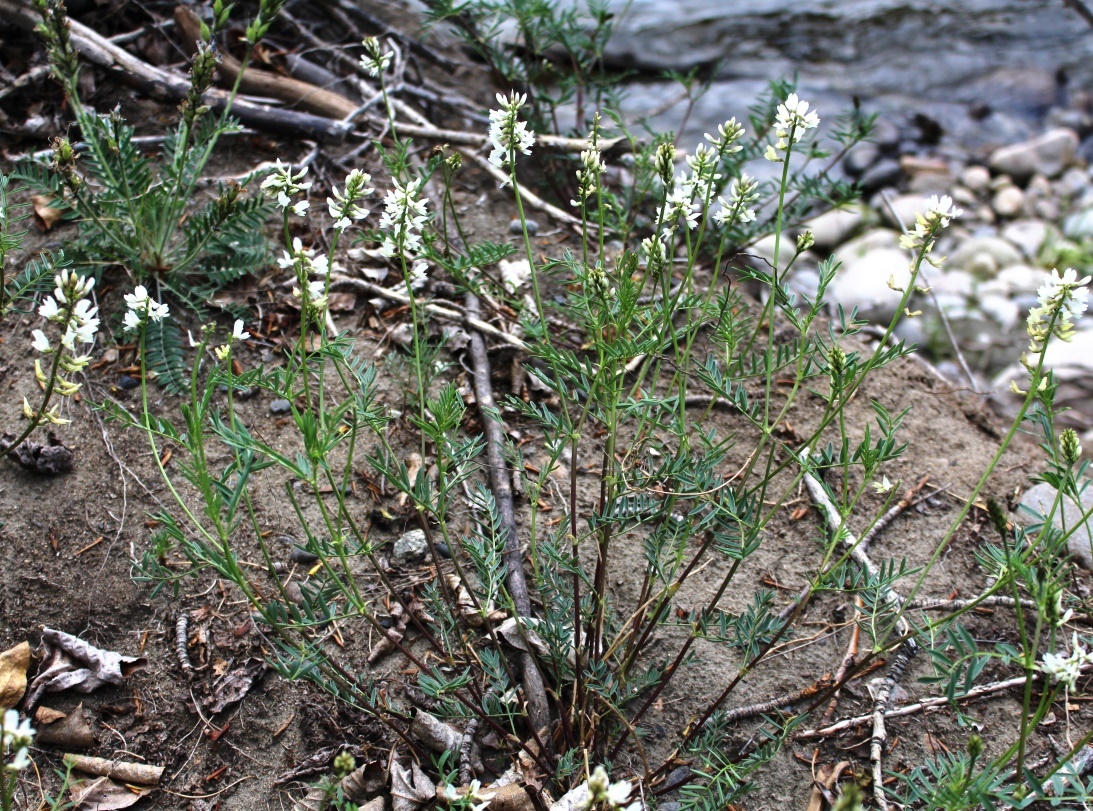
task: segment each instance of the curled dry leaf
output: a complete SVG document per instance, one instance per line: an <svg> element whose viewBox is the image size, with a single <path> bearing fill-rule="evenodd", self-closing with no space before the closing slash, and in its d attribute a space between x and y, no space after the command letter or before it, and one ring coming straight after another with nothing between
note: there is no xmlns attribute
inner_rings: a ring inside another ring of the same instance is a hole
<svg viewBox="0 0 1093 811"><path fill-rule="evenodd" d="M89 693L106 684L121 686L130 674L146 665L146 659L128 656L98 648L76 637L60 631L44 628L42 634L43 665L38 674L31 683L30 690L24 705L28 711L35 705L42 693L51 693L71 689L83 693Z"/></svg>
<svg viewBox="0 0 1093 811"><path fill-rule="evenodd" d="M70 800L72 807L81 811L110 811L129 807L151 792L152 788L131 786L115 782L104 776L92 781L79 781L70 788Z"/></svg>
<svg viewBox="0 0 1093 811"><path fill-rule="evenodd" d="M435 784L420 768L416 762L412 762L409 770L392 760L390 768L392 811L414 811L429 802L435 801L436 791Z"/></svg>
<svg viewBox="0 0 1093 811"><path fill-rule="evenodd" d="M67 715L45 707L39 707L35 714L38 730L36 741L41 744L49 744L64 748L91 748L97 744L92 717L81 703L75 710Z"/></svg>
<svg viewBox="0 0 1093 811"><path fill-rule="evenodd" d="M251 689L254 683L268 668L263 660L256 658L250 658L241 666L223 674L213 683L212 693L203 703L208 711L215 714L220 712L230 705L243 699Z"/></svg>
<svg viewBox="0 0 1093 811"><path fill-rule="evenodd" d="M31 198L33 208L35 221L41 231L49 231L63 216L64 211L53 206L54 200L51 196L45 195L36 195Z"/></svg>
<svg viewBox="0 0 1093 811"><path fill-rule="evenodd" d="M111 760L102 758L66 753L63 757L64 763L74 769L90 774L144 786L157 786L162 776L165 767L132 762Z"/></svg>
<svg viewBox="0 0 1093 811"><path fill-rule="evenodd" d="M14 708L22 698L26 690L27 684L26 674L30 663L30 647L28 642L24 641L0 654L0 710L4 710Z"/></svg>
<svg viewBox="0 0 1093 811"><path fill-rule="evenodd" d="M457 574L452 573L447 576L447 581L451 590L456 592L456 600L460 611L471 627L480 627L484 624L482 614L476 609L474 601L470 593ZM486 607L486 615L485 619L492 623L500 622L508 616L506 612L498 609L492 604Z"/></svg>
<svg viewBox="0 0 1093 811"><path fill-rule="evenodd" d="M24 468L38 474L53 475L70 472L73 466L73 452L59 440L54 434L50 432L47 445L27 440L11 451L10 457ZM7 449L14 438L11 434L5 434L0 440L0 449Z"/></svg>
<svg viewBox="0 0 1093 811"><path fill-rule="evenodd" d="M589 789L586 781L571 790L550 806L550 811L578 811L586 805L589 797Z"/></svg>

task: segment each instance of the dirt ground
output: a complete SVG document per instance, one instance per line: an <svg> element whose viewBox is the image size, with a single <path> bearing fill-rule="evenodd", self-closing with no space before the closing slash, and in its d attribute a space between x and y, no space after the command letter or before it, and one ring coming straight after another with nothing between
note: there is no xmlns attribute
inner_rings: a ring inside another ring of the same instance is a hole
<svg viewBox="0 0 1093 811"><path fill-rule="evenodd" d="M303 784L328 773L330 759L341 746L357 747L358 760L384 757L389 744L379 727L306 683L288 683L261 664L272 650L238 593L210 575L182 581L178 594L134 582L134 561L147 549L156 526L151 516L170 500L143 435L104 422L88 404L112 398L130 410L139 410L139 392L118 385L135 358L118 330L105 328L95 356L117 350L90 368L80 402L68 404L58 436L76 455L73 472L55 476L32 475L9 460L0 464L0 651L25 640L36 646L43 626L75 634L96 645L147 661L122 687L105 687L89 695L47 695L43 704L68 713L82 702L92 719L98 743L86 753L165 766L163 786L136 807L166 809L274 809L291 807ZM999 444L999 424L982 401L943 382L917 360L907 359L870 378L850 408L851 424L862 430L873 398L894 412L912 407L901 432L908 451L885 472L908 486L927 474L938 493L899 518L873 543L875 561L905 559L912 568L925 564ZM812 603L793 636L741 683L726 709L797 691L836 670L849 642L851 606L823 596ZM824 533L821 520L804 489L789 499L721 605L739 612L758 588L775 588L779 607L788 603L819 564ZM735 807L749 811L807 807L814 769L849 759L852 769L867 774L869 729L864 726L824 741L789 744L760 775L755 791ZM650 759L673 750L681 730L742 663L734 652L699 642L695 661L675 679L647 718L650 734L642 742ZM362 351L377 362L382 402L399 409L404 406L406 367L388 332L408 316L400 311L380 313L361 296L351 310L334 313L339 327L352 330ZM902 772L938 752L962 749L968 733L945 708L891 721L886 769ZM923 585L922 597L973 596L987 585L974 552L991 531L983 511L975 508ZM22 399L35 393L29 319L6 324L0 345L0 429L17 428ZM511 201L488 179L468 169L459 196L475 239L510 240ZM233 174L275 157L294 158L308 149L261 135L226 140L218 171ZM991 755L1010 744L1020 703L1017 694L1002 694L969 706ZM1077 739L1093 724L1093 708L1076 697L1035 731L1031 760L1052 753L1051 742ZM984 493L1012 507L1037 465L1030 443L1018 444L1004 459ZM281 477L260 477L254 493L261 524L275 538L297 530ZM25 772L20 794L28 808L39 808L44 793L56 791L61 749L43 745L33 750L34 768ZM261 394L236 405L249 430L275 443L289 436L291 428ZM245 370L276 358L284 309L275 305L239 358ZM151 132L166 109L100 82L96 105L120 101L127 115ZM973 614L968 627L983 642L1016 641L1016 626L1005 608ZM117 327L126 279L109 270L98 292L106 326ZM364 624L343 629L345 660L365 673L364 659L374 640ZM836 720L869 711L868 677L850 682L841 694ZM680 607L698 603L712 592L725 570L715 562L677 596ZM277 294L281 280L273 273L232 288L233 298L253 304ZM553 256L575 241L539 213L538 251ZM917 681L931 669L923 654L897 696L897 704L936 694L936 688ZM375 498L361 469L350 506L364 521L391 499ZM175 624L181 615L189 616L194 672L184 672L175 653ZM228 676L239 671L254 681L241 698L216 711ZM405 660L393 654L377 673L385 683L410 681ZM817 415L817 401L804 396L787 419L803 431ZM482 73L470 65L449 80L465 91L477 82L485 101L489 89ZM742 753L755 744L761 720L738 723L734 735ZM73 231L64 225L30 237L34 249L65 241ZM325 153L315 164L316 189L343 173ZM409 523L372 523L371 539L392 543ZM39 94L42 114L64 120L56 91L48 87ZM495 389L507 390L508 353L494 355ZM615 571L639 571L640 544L623 542L617 554L635 561ZM622 602L632 599L639 584L623 577L610 585ZM153 411L171 416L178 400L154 390ZM713 424L722 435L740 427L730 414L714 411ZM409 582L425 582L436 575L428 566L398 573ZM42 146L24 137L5 144L8 154ZM414 436L408 424L395 428L394 442L404 444ZM622 755L640 773L642 757L635 746ZM314 761L315 768L286 783L281 776ZM743 442L725 464L740 465L748 449ZM509 429L527 435L531 428L510 415ZM1075 590L1088 594L1089 577L1076 574ZM877 510L881 497L870 494L862 509ZM374 154L360 160L379 178ZM988 669L982 681L1010 675ZM293 566L285 543L283 563Z"/></svg>

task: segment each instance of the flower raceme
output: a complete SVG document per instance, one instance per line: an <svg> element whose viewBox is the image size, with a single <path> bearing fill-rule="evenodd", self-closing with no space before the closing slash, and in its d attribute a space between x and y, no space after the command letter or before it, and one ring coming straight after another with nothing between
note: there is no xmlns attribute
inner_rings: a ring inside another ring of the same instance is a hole
<svg viewBox="0 0 1093 811"><path fill-rule="evenodd" d="M227 343L214 349L214 353L219 360L223 361L230 357L233 344L239 342L247 340L251 337L249 333L244 330L244 322L238 318L234 323L232 335Z"/></svg>
<svg viewBox="0 0 1093 811"><path fill-rule="evenodd" d="M627 781L610 782L606 770L600 765L594 769L587 782L588 790L588 797L584 804L584 809L596 809L600 811L639 811L642 807L641 801L629 804L632 788Z"/></svg>
<svg viewBox="0 0 1093 811"><path fill-rule="evenodd" d="M335 220L334 227L337 231L342 231L349 227L353 221L358 221L367 217L370 211L356 204L362 199L374 193L374 188L367 187L371 180L371 175L360 170L352 170L346 178L344 194L340 192L336 186L332 186L333 197L327 197L329 215Z"/></svg>
<svg viewBox="0 0 1093 811"><path fill-rule="evenodd" d="M306 317L317 322L322 320L328 301L326 290L326 277L330 268L328 258L312 249L305 249L300 238L294 238L291 251L285 250L282 258L277 260L279 266L284 269L293 269L297 283L292 292L295 297L301 300L301 308ZM310 280L312 275L319 276L317 280Z"/></svg>
<svg viewBox="0 0 1093 811"><path fill-rule="evenodd" d="M380 250L382 255L389 258L398 254L418 254L423 249L421 230L427 219L427 199L418 198L424 179L410 180L404 185L394 179L394 188L386 193L384 204L385 209L378 226L384 237Z"/></svg>
<svg viewBox="0 0 1093 811"><path fill-rule="evenodd" d="M51 372L46 373L40 357L35 359L35 378L48 394L54 392L63 397L75 395L81 386L62 375L83 371L91 360L91 355L77 355L76 344L93 344L100 322L97 309L87 297L95 285L92 278L80 276L67 269L55 276L55 290L40 305L38 312L46 321L56 323L61 331L60 346L54 347L42 329L32 330L31 347L42 356L54 356ZM59 418L57 407L35 411L24 397L24 415L36 423L64 424L68 421Z"/></svg>
<svg viewBox="0 0 1093 811"><path fill-rule="evenodd" d="M820 120L816 111L809 112L809 103L799 98L794 92L788 96L784 103L779 105L774 123L775 133L778 140L776 144L768 144L764 157L773 162L782 162L785 158L778 153L787 153L792 146L801 141L807 130L818 127Z"/></svg>
<svg viewBox="0 0 1093 811"><path fill-rule="evenodd" d="M261 188L268 198L274 200L281 209L286 211L290 210L298 216L303 215L310 204L307 200L293 201L293 197L305 193L311 186L311 182L301 182L308 172L308 167L303 167L298 173L293 173L291 165L284 165L277 159L275 168L263 182Z"/></svg>
<svg viewBox="0 0 1093 811"><path fill-rule="evenodd" d="M1093 653L1087 651L1081 646L1076 632L1072 639L1072 651L1068 656L1052 653L1044 654L1040 669L1054 681L1065 686L1068 690L1074 690L1083 665L1089 663L1093 663Z"/></svg>
<svg viewBox="0 0 1093 811"><path fill-rule="evenodd" d="M142 285L137 285L132 294L127 294L123 297L128 307L123 320L125 330L134 331L149 322L158 322L169 315L169 308L167 304L156 302L149 294L146 288Z"/></svg>
<svg viewBox="0 0 1093 811"><path fill-rule="evenodd" d="M926 200L926 211L922 213L916 213L916 222L913 230L903 235L900 240L901 247L908 250L917 250L924 247L928 253L937 234L949 225L952 219L958 218L963 214L963 210L955 207L952 199L948 196L933 195Z"/></svg>
<svg viewBox="0 0 1093 811"><path fill-rule="evenodd" d="M1027 331L1030 338L1029 352L1039 355L1051 334L1068 343L1073 337L1073 321L1081 318L1087 308L1089 276L1079 279L1076 271L1070 267L1061 274L1055 269L1051 271L1047 280L1037 291L1038 304L1030 310L1027 320Z"/></svg>
<svg viewBox="0 0 1093 811"><path fill-rule="evenodd" d="M515 171L515 155L517 151L529 156L535 138L534 133L527 128L527 124L518 118L519 112L526 102L526 94L518 94L514 90L508 98L500 94L495 95L502 109L490 111L489 138L493 147L488 162L501 169L508 169L510 174ZM511 182L511 177L500 183L502 187Z"/></svg>
<svg viewBox="0 0 1093 811"><path fill-rule="evenodd" d="M393 57L393 51L383 52L378 39L374 37L368 37L361 42L365 53L360 57L360 65L373 77L378 77L389 68Z"/></svg>

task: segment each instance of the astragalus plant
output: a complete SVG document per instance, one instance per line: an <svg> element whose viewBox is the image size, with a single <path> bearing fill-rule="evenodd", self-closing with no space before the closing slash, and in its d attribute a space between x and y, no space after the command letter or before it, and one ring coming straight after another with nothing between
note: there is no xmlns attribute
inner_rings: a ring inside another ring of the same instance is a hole
<svg viewBox="0 0 1093 811"><path fill-rule="evenodd" d="M681 784L684 808L713 811L737 800L766 763L840 684L827 684L790 714L769 706L762 740L742 751L727 744L736 689L794 629L813 595L834 591L855 604L866 653L842 682L883 656L904 661L925 646L955 706L993 658L1025 676L1025 716L993 761L978 754L934 762L906 779L903 797L927 807L943 792L949 807L1022 803L1076 786L1025 770L1027 734L1084 665L1086 643L1074 636L1066 653L1065 538L1049 524L1017 531L998 518L999 541L981 554L992 575L982 594L928 618L912 602L1017 431L1034 423L1050 456L1045 478L1071 494L1080 486L1076 438L1054 431L1054 380L1043 359L1049 342L1066 339L1084 308L1088 279L1055 274L1030 318L1024 405L993 461L908 594L895 589L915 574L906 560L871 565L848 528L873 525L861 497L874 488L891 508L899 492L886 466L905 450L897 435L906 412L892 413L875 401L867 430L852 430L847 410L868 377L914 350L892 336L921 291L920 270L958 211L949 198L930 198L907 238L909 278L890 283L899 308L874 348L855 338L864 325L852 312L823 316L836 262L820 262L815 296L796 295L786 282L794 266L809 260L812 235L796 226L825 201L843 202L853 192L823 170L868 131L870 121L851 117L822 135L821 119L806 102L780 84L746 125L729 119L686 155L665 135L635 147L631 188L612 185L603 119L595 114L585 146L569 162L579 246L544 259L529 236L521 171L538 146L520 93L500 95L489 126L490 164L501 171L522 225L522 250L468 242L451 190L462 161L442 152L415 166L408 141L384 149L386 180L353 171L327 202L334 233L326 255L288 226L292 218L313 216L303 171L282 165L262 184L282 213L285 254L279 262L299 303L299 335L279 366L238 374L231 361L247 334L241 322L226 341L204 331L180 423L145 409L135 423L148 434L157 461L171 444L176 467L161 469L175 499L141 567L142 577L175 581L185 573L164 564L169 548L181 548L194 572L207 569L236 586L276 645L273 663L286 678L306 678L385 724L400 746L419 748L418 711L389 675L369 669L339 643L372 632L409 661L430 709L458 731L432 776L469 789L437 792L438 801L460 807L492 790L472 785L474 733L488 734L501 751L498 772L514 758L521 781L545 803L575 788L591 796L573 807L623 808ZM328 309L332 288L354 283L335 261L342 240L352 233L395 268L410 315L408 412L399 414L378 400L375 374L348 332L333 333ZM469 331L480 329L479 303L518 313L516 334L531 392L491 407L492 392L475 389L485 435L467 428L470 395L440 369L429 313L454 313ZM737 576L803 483L814 489L830 525L807 589L786 606L766 589L740 597ZM383 563L370 509L350 494L362 470L396 491L423 532L436 577L414 589ZM687 705L692 717L670 752L650 745L647 716L691 660L698 644L724 651L725 677ZM249 430L233 403L240 386L289 400L294 438L279 445ZM1015 611L1022 644L980 649L958 622L964 613L991 599ZM271 530L292 532L318 561L301 581L286 582L267 539ZM294 527L266 527L253 499L258 481L278 487L299 523ZM445 274L467 290L466 311L428 301L425 280ZM127 321L143 347L158 306L140 291ZM808 423L787 430L786 415L806 395L821 404ZM773 233L772 261L749 259L741 249ZM761 182L743 174L745 162L767 158L775 179ZM533 438L522 445L495 441L500 420ZM374 41L366 48L381 84L388 60ZM383 195L383 214L365 231L374 187ZM706 598L683 606L679 597L701 577ZM515 535L509 476L521 494L521 526ZM722 605L730 591L746 608L734 614ZM622 574L637 581L632 590L613 588ZM883 806L887 791L875 780L873 799ZM393 426L411 439L392 445Z"/></svg>

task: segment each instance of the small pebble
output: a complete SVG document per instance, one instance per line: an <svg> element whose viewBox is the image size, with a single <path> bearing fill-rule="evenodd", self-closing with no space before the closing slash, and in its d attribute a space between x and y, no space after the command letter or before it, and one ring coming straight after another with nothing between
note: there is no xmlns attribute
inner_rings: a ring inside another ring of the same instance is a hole
<svg viewBox="0 0 1093 811"><path fill-rule="evenodd" d="M120 375L117 380L117 387L123 390L129 390L137 388L140 384L138 380L128 375Z"/></svg>
<svg viewBox="0 0 1093 811"><path fill-rule="evenodd" d="M283 414L291 412L291 404L289 400L285 399L277 399L270 402L269 409L272 414Z"/></svg>
<svg viewBox="0 0 1093 811"><path fill-rule="evenodd" d="M446 543L442 542L437 542L433 545L439 557L447 559L451 558L451 553Z"/></svg>
<svg viewBox="0 0 1093 811"><path fill-rule="evenodd" d="M510 222L509 228L510 234L519 236L523 234L523 228L519 219L515 219ZM529 236L535 236L539 228L537 221L529 219L526 222L527 232Z"/></svg>
<svg viewBox="0 0 1093 811"><path fill-rule="evenodd" d="M299 546L294 546L291 551L289 556L291 561L304 565L309 565L318 561L319 556Z"/></svg>

